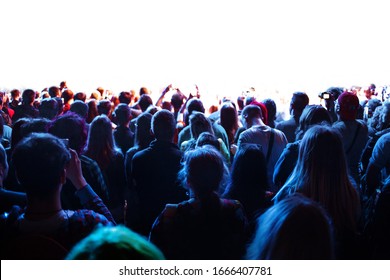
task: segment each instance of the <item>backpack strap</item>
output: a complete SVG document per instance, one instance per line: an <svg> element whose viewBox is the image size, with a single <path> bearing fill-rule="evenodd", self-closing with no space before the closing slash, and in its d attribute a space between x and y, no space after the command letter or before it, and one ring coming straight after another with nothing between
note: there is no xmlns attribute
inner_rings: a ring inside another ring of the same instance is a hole
<svg viewBox="0 0 390 280"><path fill-rule="evenodd" d="M269 141L267 154L266 157L266 163L268 164L271 154L274 142L275 133L273 128L271 128L271 133Z"/></svg>
<svg viewBox="0 0 390 280"><path fill-rule="evenodd" d="M355 133L354 137L352 141L352 142L349 147L346 151L347 156L348 155L355 143L359 132L361 127L361 125L358 121L357 123L358 125L356 130Z"/></svg>

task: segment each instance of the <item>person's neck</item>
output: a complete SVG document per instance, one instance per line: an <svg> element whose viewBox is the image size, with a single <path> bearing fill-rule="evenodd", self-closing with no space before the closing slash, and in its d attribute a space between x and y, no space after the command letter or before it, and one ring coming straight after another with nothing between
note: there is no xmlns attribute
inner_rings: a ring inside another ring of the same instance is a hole
<svg viewBox="0 0 390 280"><path fill-rule="evenodd" d="M30 219L38 220L41 219L45 219L54 215L63 210L62 209L61 203L59 197L49 197L46 199L41 199L32 197L28 197L28 202L26 207L25 216Z"/></svg>
<svg viewBox="0 0 390 280"><path fill-rule="evenodd" d="M259 126L264 125L264 124L261 119L253 119L250 123L250 124L248 128L255 126Z"/></svg>

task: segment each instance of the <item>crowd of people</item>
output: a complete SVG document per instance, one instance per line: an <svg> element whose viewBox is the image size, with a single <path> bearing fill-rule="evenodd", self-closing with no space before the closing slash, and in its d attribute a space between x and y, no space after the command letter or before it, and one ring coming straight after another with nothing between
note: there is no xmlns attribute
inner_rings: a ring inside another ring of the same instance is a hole
<svg viewBox="0 0 390 280"><path fill-rule="evenodd" d="M0 92L0 229L1 259L218 259L390 259L390 125L390 100L382 90L379 95L374 84L362 89L332 87L319 95L322 105L310 100L305 92L292 92L289 111L290 119L284 120L279 117L278 104L268 96L259 101L254 95L240 96L235 100L224 98L209 110L205 108L200 90L187 94L169 84L154 103L149 90L143 86L139 92L127 91L108 95L102 87L90 94L75 93L64 82L38 92L30 89Z"/></svg>

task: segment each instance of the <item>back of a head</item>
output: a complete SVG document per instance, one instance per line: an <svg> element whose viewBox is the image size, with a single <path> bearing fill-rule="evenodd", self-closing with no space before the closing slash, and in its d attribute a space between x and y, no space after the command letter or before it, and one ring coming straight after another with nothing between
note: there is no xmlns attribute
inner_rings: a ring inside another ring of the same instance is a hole
<svg viewBox="0 0 390 280"><path fill-rule="evenodd" d="M61 98L63 98L65 103L66 103L72 99L73 99L74 95L73 91L69 90L71 89L67 89L63 91L61 95Z"/></svg>
<svg viewBox="0 0 390 280"><path fill-rule="evenodd" d="M50 86L48 93L49 91L49 95L53 98L54 97L59 97L61 96L61 92L60 88L56 86L52 86L51 88Z"/></svg>
<svg viewBox="0 0 390 280"><path fill-rule="evenodd" d="M174 93L171 98L171 105L173 106L174 110L178 111L181 107L183 105L184 99L182 95L178 93Z"/></svg>
<svg viewBox="0 0 390 280"><path fill-rule="evenodd" d="M118 98L120 103L124 103L124 104L128 105L130 104L132 100L132 96L130 92L124 91L120 92L120 93Z"/></svg>
<svg viewBox="0 0 390 280"><path fill-rule="evenodd" d="M220 149L220 144L217 138L212 133L208 132L202 132L198 137L196 143L196 147L198 148L206 145L210 145L214 147L215 147L215 149L219 151Z"/></svg>
<svg viewBox="0 0 390 280"><path fill-rule="evenodd" d="M79 100L85 103L86 101L86 99L87 95L83 92L79 92L74 95L74 100L76 100L74 101Z"/></svg>
<svg viewBox="0 0 390 280"><path fill-rule="evenodd" d="M58 102L53 98L47 98L42 100L39 106L39 109L40 117L49 119L50 120L54 119L58 114L59 112L58 106Z"/></svg>
<svg viewBox="0 0 390 280"><path fill-rule="evenodd" d="M179 178L183 181L184 185L188 184L190 188L195 194L200 196L218 191L224 181L226 174L226 168L222 156L216 149L206 146L187 151L184 156L183 167L179 174Z"/></svg>
<svg viewBox="0 0 390 280"><path fill-rule="evenodd" d="M357 116L359 108L359 100L357 96L353 93L349 92L343 92L345 93L341 94L337 100L336 112L338 113L341 120L346 121L355 120Z"/></svg>
<svg viewBox="0 0 390 280"><path fill-rule="evenodd" d="M300 114L309 103L309 98L307 94L303 92L294 92L291 100L291 104L290 105L293 110L294 108L294 112Z"/></svg>
<svg viewBox="0 0 390 280"><path fill-rule="evenodd" d="M66 165L70 159L70 153L61 140L56 137L46 133L33 133L21 140L14 149L12 156L12 160L18 180L25 189L28 196L30 195L35 196L44 197L51 194L56 191L59 185ZM43 169L45 173L43 177L38 175L41 174Z"/></svg>
<svg viewBox="0 0 390 280"><path fill-rule="evenodd" d="M250 195L256 193L264 193L267 188L268 183L267 169L267 165L265 157L262 151L261 147L255 144L246 144L242 145L235 155L232 165L231 172L231 180L230 187L234 189L230 190L234 192L239 192L244 195L246 193Z"/></svg>
<svg viewBox="0 0 390 280"><path fill-rule="evenodd" d="M153 133L157 140L170 141L172 141L175 132L176 124L173 113L167 110L163 109L153 115L152 122L152 129Z"/></svg>
<svg viewBox="0 0 390 280"><path fill-rule="evenodd" d="M203 113L199 112L193 112L190 116L189 120L190 122L190 126L192 138L197 139L202 132L208 132L214 134L211 123L209 120Z"/></svg>
<svg viewBox="0 0 390 280"><path fill-rule="evenodd" d="M288 197L279 202L266 211L263 215L258 218L258 224L255 236L247 251L247 259L270 260L322 260L333 259L335 248L333 226L331 220L325 210L317 203L299 194L295 194Z"/></svg>
<svg viewBox="0 0 390 280"><path fill-rule="evenodd" d="M149 95L150 93L149 89L145 87L141 87L139 91L139 94L140 96L145 95Z"/></svg>
<svg viewBox="0 0 390 280"><path fill-rule="evenodd" d="M118 124L121 125L127 124L131 119L132 118L131 111L130 107L126 104L122 103L116 107L114 111L114 115L113 115Z"/></svg>
<svg viewBox="0 0 390 280"><path fill-rule="evenodd" d="M14 89L10 91L12 100L17 100L20 96L21 94L19 90L18 89Z"/></svg>
<svg viewBox="0 0 390 280"><path fill-rule="evenodd" d="M51 124L50 120L49 120L45 118L37 118L33 119L29 119L29 121L21 125L20 130L20 136L23 138L27 136L32 133L47 133L49 129L50 124Z"/></svg>
<svg viewBox="0 0 390 280"><path fill-rule="evenodd" d="M262 112L260 107L256 105L249 105L245 106L242 112L241 116L245 118L252 119L262 119Z"/></svg>
<svg viewBox="0 0 390 280"><path fill-rule="evenodd" d="M235 107L231 101L223 103L223 104L220 110L220 120L221 124L225 129L227 132L238 128L238 115Z"/></svg>
<svg viewBox="0 0 390 280"><path fill-rule="evenodd" d="M268 120L270 121L274 121L276 116L277 110L275 101L272 99L268 99L270 98L263 100L262 102L267 108L268 116Z"/></svg>
<svg viewBox="0 0 390 280"><path fill-rule="evenodd" d="M84 148L87 138L87 131L86 127L85 122L80 116L72 112L67 112L67 113L58 117L53 121L51 126L49 130L50 133L62 139L69 139L69 147L75 150L79 155Z"/></svg>
<svg viewBox="0 0 390 280"><path fill-rule="evenodd" d="M81 241L71 250L66 259L71 260L160 260L164 259L162 252L155 246L140 235L123 226L120 225L115 227L101 227L97 229Z"/></svg>
<svg viewBox="0 0 390 280"><path fill-rule="evenodd" d="M302 139L302 138L304 134L310 127L314 125L323 123L327 124L331 124L331 118L329 113L323 106L319 105L307 105L303 111L300 117L296 135L296 140Z"/></svg>
<svg viewBox="0 0 390 280"><path fill-rule="evenodd" d="M99 153L105 153L108 149L112 150L114 147L112 128L110 119L106 115L102 114L104 115L97 116L92 122L90 126L87 143L87 150L86 154L88 155L88 152L91 152L92 154Z"/></svg>
<svg viewBox="0 0 390 280"><path fill-rule="evenodd" d="M88 105L84 102L80 100L76 100L71 104L70 109L70 111L75 113L80 116L80 117L84 119L87 117L88 113Z"/></svg>
<svg viewBox="0 0 390 280"><path fill-rule="evenodd" d="M332 127L324 125L315 125L307 130L300 144L298 163L303 164L304 168L309 168L315 172L310 174L322 175L327 177L331 177L342 172L346 172L346 165L345 154L340 134Z"/></svg>
<svg viewBox="0 0 390 280"><path fill-rule="evenodd" d="M111 107L111 102L108 100L100 100L97 105L98 114L100 115L103 114L109 116L111 112L112 106Z"/></svg>
<svg viewBox="0 0 390 280"><path fill-rule="evenodd" d="M152 118L153 116L149 113L145 113L146 112L143 113L137 117L136 121L135 140L135 144L139 146L144 147L148 146L150 142L154 139L154 137L151 133L151 124Z"/></svg>
<svg viewBox="0 0 390 280"><path fill-rule="evenodd" d="M22 100L23 104L25 104L29 105L33 103L35 99L35 91L31 89L26 89L25 91L24 89L22 96Z"/></svg>
<svg viewBox="0 0 390 280"><path fill-rule="evenodd" d="M149 106L153 104L153 102L151 98L148 94L142 94L140 98L138 103L140 107L142 112L145 112Z"/></svg>
<svg viewBox="0 0 390 280"><path fill-rule="evenodd" d="M195 111L203 113L205 113L205 109L201 100L199 99L194 98L189 101L188 100L187 109L189 115L190 115Z"/></svg>

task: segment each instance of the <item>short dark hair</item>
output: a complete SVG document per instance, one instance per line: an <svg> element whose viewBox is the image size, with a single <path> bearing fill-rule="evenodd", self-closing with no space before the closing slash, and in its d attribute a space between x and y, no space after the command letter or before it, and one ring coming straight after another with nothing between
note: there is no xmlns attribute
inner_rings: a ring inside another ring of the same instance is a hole
<svg viewBox="0 0 390 280"><path fill-rule="evenodd" d="M59 112L58 106L59 106L58 102L53 98L46 98L42 100L39 106L39 109L40 117L46 118L50 120L54 119L58 114Z"/></svg>
<svg viewBox="0 0 390 280"><path fill-rule="evenodd" d="M307 94L303 92L294 92L291 101L291 106L293 106L293 109L299 112L302 112L304 108L308 105L309 101L309 98Z"/></svg>
<svg viewBox="0 0 390 280"><path fill-rule="evenodd" d="M142 112L145 112L149 106L153 104L153 102L150 96L146 94L142 95L141 96L138 103L140 107Z"/></svg>
<svg viewBox="0 0 390 280"><path fill-rule="evenodd" d="M85 93L83 92L79 92L74 95L74 100L79 100L81 101L86 102L86 97L87 97Z"/></svg>
<svg viewBox="0 0 390 280"><path fill-rule="evenodd" d="M121 103L115 108L114 115L115 119L119 125L125 124L129 121L130 121L132 117L130 108L127 104Z"/></svg>
<svg viewBox="0 0 390 280"><path fill-rule="evenodd" d="M129 105L131 102L132 98L131 93L126 91L122 91L122 93L121 91L118 98L120 103L125 103L123 104Z"/></svg>
<svg viewBox="0 0 390 280"><path fill-rule="evenodd" d="M35 99L35 91L31 89L26 89L25 91L24 89L22 96L22 100L23 104L31 104Z"/></svg>
<svg viewBox="0 0 390 280"><path fill-rule="evenodd" d="M173 138L175 130L176 124L176 122L173 113L167 110L163 109L154 114L152 120L152 130L157 140L162 140L171 141Z"/></svg>
<svg viewBox="0 0 390 280"><path fill-rule="evenodd" d="M58 138L47 133L32 133L31 135L21 140L14 149L12 156L12 160L18 179L23 187L25 188L27 195L40 196L44 196L49 195L56 191L63 171L66 165L69 161L71 157L70 153L62 141ZM43 169L45 171L44 175L39 176Z"/></svg>

